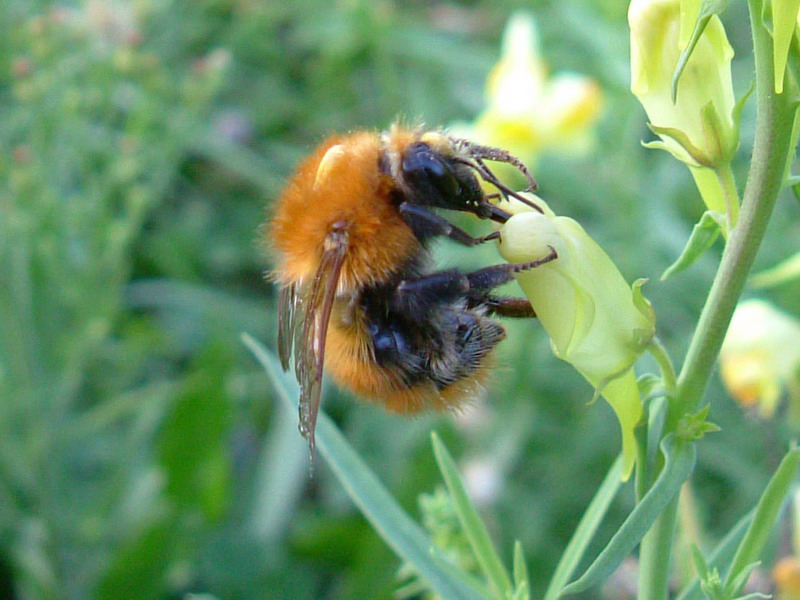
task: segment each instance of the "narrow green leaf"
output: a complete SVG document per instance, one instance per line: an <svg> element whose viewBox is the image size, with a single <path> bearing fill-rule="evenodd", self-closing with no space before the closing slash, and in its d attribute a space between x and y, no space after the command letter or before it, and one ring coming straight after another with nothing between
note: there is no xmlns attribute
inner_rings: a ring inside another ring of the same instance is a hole
<svg viewBox="0 0 800 600"><path fill-rule="evenodd" d="M672 80L672 100L674 104L677 99L677 91L680 78L694 50L708 23L714 14L719 14L723 12L727 5L727 0L703 0L698 13L691 37L686 47L682 52L677 63Z"/></svg>
<svg viewBox="0 0 800 600"><path fill-rule="evenodd" d="M530 600L530 585L527 567L522 547L520 542L516 540L514 550L514 562L513 566L514 584L514 590L509 600Z"/></svg>
<svg viewBox="0 0 800 600"><path fill-rule="evenodd" d="M725 570L722 567L728 565L732 559L737 548L752 520L755 511L751 511L741 519L740 519L722 540L718 544L709 555L707 562L709 572L713 569ZM700 582L699 578L695 578L692 582L685 587L679 594L676 600L702 600L703 598L700 586Z"/></svg>
<svg viewBox="0 0 800 600"><path fill-rule="evenodd" d="M674 439L674 435L668 435L662 443L662 450L665 456L665 466L652 487L637 505L604 549L581 577L564 588L561 595L577 593L602 582L616 569L642 539L662 512L678 493L682 484L691 474L695 464L696 452L694 443Z"/></svg>
<svg viewBox="0 0 800 600"><path fill-rule="evenodd" d="M517 587L511 597L510 596L511 600L530 600L530 591L528 583L523 583Z"/></svg>
<svg viewBox="0 0 800 600"><path fill-rule="evenodd" d="M252 532L260 540L274 540L280 537L292 521L295 506L307 482L309 469L306 441L298 434L296 426L296 412L286 403L280 403L275 408L257 465L251 500L248 505L250 513L248 518Z"/></svg>
<svg viewBox="0 0 800 600"><path fill-rule="evenodd" d="M583 557L586 550L600 524L604 519L610 505L617 493L622 483L620 476L621 472L622 457L620 455L612 465L602 483L581 519L555 570L544 597L545 600L555 600L559 595Z"/></svg>
<svg viewBox="0 0 800 600"><path fill-rule="evenodd" d="M726 592L728 592L728 597L732 598L737 596L739 590L743 589L754 570L759 567L761 563L760 560L747 565L733 580L729 585L726 585Z"/></svg>
<svg viewBox="0 0 800 600"><path fill-rule="evenodd" d="M691 544L692 559L699 578L704 580L708 578L711 572L699 548L695 544Z"/></svg>
<svg viewBox="0 0 800 600"><path fill-rule="evenodd" d="M350 446L330 419L321 413L317 426L317 448L349 495L375 529L399 556L413 565L435 591L446 599L485 600L486 596L473 587L468 576L459 577L456 570L443 568L442 562L449 564L434 546L422 528L406 514L382 484ZM299 388L294 378L283 373L277 356L245 333L242 340L264 368L278 395L296 411Z"/></svg>
<svg viewBox="0 0 800 600"><path fill-rule="evenodd" d="M658 449L666 421L667 405L666 398L661 397L654 400L651 404L648 413L647 442L645 458L646 462L644 466L645 474L643 480L644 486L644 490L649 490L656 475L659 471L657 462L659 457Z"/></svg>
<svg viewBox="0 0 800 600"><path fill-rule="evenodd" d="M460 522L477 559L495 592L504 597L511 595L513 591L511 579L495 549L488 532L466 490L454 460L436 433L432 432L431 437L436 460L449 491Z"/></svg>
<svg viewBox="0 0 800 600"><path fill-rule="evenodd" d="M526 593L522 598L528 599L530 587L529 575L523 548L521 542L517 540L514 546L513 571L514 583L516 590L515 597L519 596L519 591L524 588Z"/></svg>
<svg viewBox="0 0 800 600"><path fill-rule="evenodd" d="M761 497L757 505L754 517L734 557L726 577L726 586L736 578L744 569L757 560L779 515L780 510L789 491L793 479L800 464L800 448L794 448L786 454Z"/></svg>
<svg viewBox="0 0 800 600"><path fill-rule="evenodd" d="M661 279L663 281L673 275L686 269L699 259L712 245L722 230L720 223L720 219L724 219L723 216L711 211L706 211L693 229L689 239L683 251L676 261L662 274Z"/></svg>

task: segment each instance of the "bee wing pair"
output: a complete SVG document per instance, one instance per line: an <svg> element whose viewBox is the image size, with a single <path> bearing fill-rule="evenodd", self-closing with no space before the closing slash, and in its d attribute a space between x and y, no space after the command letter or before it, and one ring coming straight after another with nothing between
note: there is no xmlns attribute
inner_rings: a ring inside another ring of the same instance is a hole
<svg viewBox="0 0 800 600"><path fill-rule="evenodd" d="M299 413L300 417L299 430L308 441L313 457L315 450L315 428L321 400L321 388L327 332L340 275L348 247L346 231L334 231L327 236L318 268L311 283L293 284L282 287L279 298L279 318L278 341L279 357L284 370L288 370L293 353L295 373L300 386Z"/></svg>

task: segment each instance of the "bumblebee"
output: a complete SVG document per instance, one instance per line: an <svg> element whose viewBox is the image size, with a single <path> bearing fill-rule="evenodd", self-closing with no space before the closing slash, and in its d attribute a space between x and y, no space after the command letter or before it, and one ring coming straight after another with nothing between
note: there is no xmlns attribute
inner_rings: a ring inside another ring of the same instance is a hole
<svg viewBox="0 0 800 600"><path fill-rule="evenodd" d="M509 162L527 176L531 190L537 185L522 162L502 149L486 147L439 132L394 125L385 133L360 132L328 138L301 164L280 197L265 233L277 258L273 278L280 286L278 341L279 358L285 371L293 364L300 386L300 430L313 449L324 367L338 384L397 413L416 413L426 409L442 410L457 407L480 391L486 381L493 348L505 337L505 329L489 316L528 317L536 316L527 300L497 296L491 291L520 272L556 258L555 251L541 260L522 264L501 264L466 273L456 269L433 271L429 266L428 242L439 235L469 247L499 238L498 232L475 238L432 209L456 210L502 224L511 216L491 202L501 196L513 196L527 204L532 203L500 182L487 165L487 161ZM479 178L496 187L496 194L484 193Z"/></svg>

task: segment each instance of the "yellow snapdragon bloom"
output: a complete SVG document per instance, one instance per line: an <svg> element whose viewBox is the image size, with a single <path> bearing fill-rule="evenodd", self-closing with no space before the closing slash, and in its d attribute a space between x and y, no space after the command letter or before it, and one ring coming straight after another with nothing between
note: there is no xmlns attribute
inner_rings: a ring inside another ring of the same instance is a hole
<svg viewBox="0 0 800 600"><path fill-rule="evenodd" d="M773 567L771 574L776 587L776 600L800 600L800 561L797 557L800 553L800 490L795 489L791 497L792 549L793 553L780 559Z"/></svg>
<svg viewBox="0 0 800 600"><path fill-rule="evenodd" d="M631 288L606 253L594 242L577 222L567 217L556 216L540 198L533 197L536 204L543 208L544 215L521 203L503 204L504 209L515 213L500 229L500 252L508 262L524 262L541 259L555 249L559 258L536 268L519 273L516 278L532 305L542 325L550 337L554 354L574 366L610 404L616 413L621 426L625 477L629 476L635 462L636 450L633 431L642 414L641 400L632 366L653 337L655 330L655 315L636 287Z"/></svg>
<svg viewBox="0 0 800 600"><path fill-rule="evenodd" d="M708 209L721 214L728 214L731 223L735 224L738 206L727 206L723 189L713 171L728 166L738 146L738 129L734 121L735 102L730 65L733 53L720 20L716 15L711 18L689 58L678 84L676 99L672 94L672 80L682 51L686 45L700 3L694 0L631 0L628 16L631 33L631 90L644 107L652 127L662 140L647 145L666 150L689 167Z"/></svg>
<svg viewBox="0 0 800 600"><path fill-rule="evenodd" d="M534 162L541 152L548 149L577 152L587 149L592 143L592 128L599 115L602 103L602 94L599 86L594 80L575 73L558 73L548 78L548 69L540 53L535 22L527 13L517 13L510 18L504 33L501 57L488 76L486 87L486 107L473 123L468 125L456 125L454 129L481 143L506 149L528 163Z"/></svg>
<svg viewBox="0 0 800 600"><path fill-rule="evenodd" d="M777 600L800 600L800 560L794 556L787 556L776 563L772 570L772 577L776 587L776 596Z"/></svg>
<svg viewBox="0 0 800 600"><path fill-rule="evenodd" d="M770 417L774 412L781 394L786 385L796 382L800 365L800 321L784 313L765 301L759 300L748 300L739 304L734 314L720 353L721 374L723 382L731 395L743 406L757 408L761 417Z"/></svg>

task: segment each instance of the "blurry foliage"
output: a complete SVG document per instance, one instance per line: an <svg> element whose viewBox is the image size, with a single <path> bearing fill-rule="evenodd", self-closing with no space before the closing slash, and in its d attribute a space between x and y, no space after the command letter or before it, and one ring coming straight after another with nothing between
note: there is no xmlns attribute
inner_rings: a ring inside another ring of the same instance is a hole
<svg viewBox="0 0 800 600"><path fill-rule="evenodd" d="M713 253L664 285L654 281L678 254L702 205L689 178L668 156L642 150L645 117L628 91L628 42L624 3L605 0L520 2L421 2L210 0L67 1L5 0L0 10L0 595L22 599L179 598L191 592L221 598L390 598L399 562L365 523L322 463L309 481L307 455L290 418L272 403L264 375L240 345L239 331L274 340L274 291L262 278L270 264L258 242L258 227L296 161L326 134L358 128L381 129L399 115L435 126L474 118L482 104L484 78L499 54L499 36L511 10L527 6L539 19L543 53L554 69L576 69L598 79L607 99L596 151L581 159L543 156L536 175L545 199L584 224L631 279L653 278L646 292L658 311L660 334L679 357L713 274ZM458 456L500 456L503 488L485 515L499 548L510 549L516 537L524 545L534 586L542 585L618 447L616 423L606 406L585 407L592 390L554 357L536 323L512 323L490 398L473 419L431 415L402 421L331 388L325 408L408 511L438 480L427 437L433 422ZM704 441L695 482L703 520L713 538L754 503L790 434L778 419L767 423L746 419L715 383L712 417L724 430ZM766 267L796 251L798 204L781 203L759 266ZM443 262L497 262L492 247L471 254L443 243L438 249ZM729 31L735 50L748 33L741 10L731 9ZM800 297L788 287L771 292L784 310L800 315ZM615 506L607 531L612 531L628 506ZM735 72L749 73L748 56L736 56Z"/></svg>

